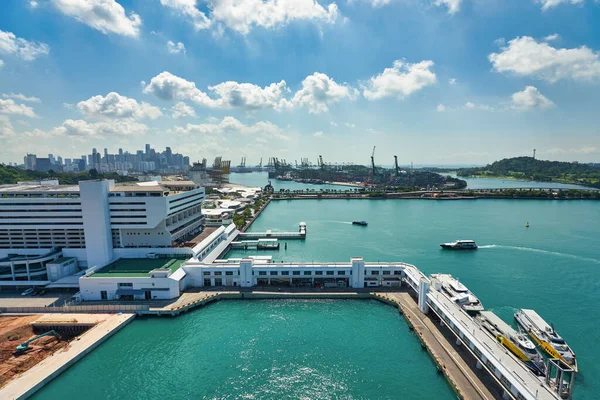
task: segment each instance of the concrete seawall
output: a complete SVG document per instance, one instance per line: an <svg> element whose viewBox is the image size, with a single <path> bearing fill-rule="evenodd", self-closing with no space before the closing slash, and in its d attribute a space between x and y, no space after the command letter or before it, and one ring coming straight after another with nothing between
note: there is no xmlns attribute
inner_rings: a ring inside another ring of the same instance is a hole
<svg viewBox="0 0 600 400"><path fill-rule="evenodd" d="M135 318L136 314L118 314L112 315L89 330L79 337L71 342L65 351L60 351L45 359L21 375L11 381L4 387L0 391L0 399L26 399L35 393L48 383L113 335L125 326Z"/></svg>

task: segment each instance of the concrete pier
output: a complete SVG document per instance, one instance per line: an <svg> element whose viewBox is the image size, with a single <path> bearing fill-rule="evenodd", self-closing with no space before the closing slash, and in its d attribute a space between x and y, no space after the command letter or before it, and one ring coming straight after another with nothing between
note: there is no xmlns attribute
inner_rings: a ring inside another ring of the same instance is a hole
<svg viewBox="0 0 600 400"><path fill-rule="evenodd" d="M74 339L64 351L59 351L44 360L10 382L0 390L0 398L13 400L18 399L24 399L28 398L61 373L121 329L135 318L135 314L117 314L115 315L110 315L82 335L78 339ZM79 314L70 314L69 317L77 316ZM56 315L52 315L52 319L56 320Z"/></svg>
<svg viewBox="0 0 600 400"><path fill-rule="evenodd" d="M397 305L407 321L414 331L437 365L439 370L445 375L450 385L460 399L492 399L496 398L481 380L471 369L459 354L454 349L451 343L440 331L439 327L426 315L421 312L417 303L408 293L389 293L385 294L375 294L375 298Z"/></svg>

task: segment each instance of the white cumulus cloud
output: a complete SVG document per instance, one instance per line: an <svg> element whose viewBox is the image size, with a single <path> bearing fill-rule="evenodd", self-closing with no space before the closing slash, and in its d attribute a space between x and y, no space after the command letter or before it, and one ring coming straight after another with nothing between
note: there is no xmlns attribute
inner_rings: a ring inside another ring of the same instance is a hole
<svg viewBox="0 0 600 400"><path fill-rule="evenodd" d="M560 38L560 35L558 34L552 34L547 36L543 39L546 41L552 41L556 40Z"/></svg>
<svg viewBox="0 0 600 400"><path fill-rule="evenodd" d="M211 16L213 20L221 22L231 29L246 35L254 27L273 28L285 25L296 20L314 20L332 24L337 19L339 12L337 5L333 2L325 8L315 0L213 0L212 5L212 11Z"/></svg>
<svg viewBox="0 0 600 400"><path fill-rule="evenodd" d="M547 10L551 8L556 7L562 4L583 4L584 0L536 0L536 2L541 4L542 6L542 10Z"/></svg>
<svg viewBox="0 0 600 400"><path fill-rule="evenodd" d="M462 0L437 0L433 3L437 6L444 6L448 8L448 13L450 14L454 14L460 10L460 5L461 7Z"/></svg>
<svg viewBox="0 0 600 400"><path fill-rule="evenodd" d="M562 79L587 80L600 78L600 55L585 46L569 49L564 48L558 49L544 42L538 42L532 37L524 36L515 38L502 47L500 53L492 53L488 57L493 66L493 70L501 73L506 72L521 76L528 76L545 80L552 83Z"/></svg>
<svg viewBox="0 0 600 400"><path fill-rule="evenodd" d="M0 114L18 115L33 118L37 117L37 116L32 108L26 105L22 104L15 103L15 101L11 99L0 99Z"/></svg>
<svg viewBox="0 0 600 400"><path fill-rule="evenodd" d="M365 86L362 94L369 100L374 100L392 96L402 99L417 91L421 90L425 87L436 83L436 74L430 70L435 65L433 61L427 60L412 64L401 60L395 60L392 68L387 68L380 74L371 78Z"/></svg>
<svg viewBox="0 0 600 400"><path fill-rule="evenodd" d="M533 86L527 86L523 91L517 92L512 95L512 108L520 110L527 110L535 108L549 108L554 106L554 103L541 94L537 88Z"/></svg>
<svg viewBox="0 0 600 400"><path fill-rule="evenodd" d="M145 134L149 128L144 124L136 122L131 119L119 119L97 122L90 122L83 120L77 120L69 119L64 121L61 125L54 128L47 132L36 129L31 132L26 132L24 136L43 137L51 136L58 137L68 137L82 140L98 138L102 139L117 136L137 136Z"/></svg>
<svg viewBox="0 0 600 400"><path fill-rule="evenodd" d="M185 45L181 42L174 43L174 42L169 40L167 43L167 48L169 53L175 54L180 53L186 54L186 52Z"/></svg>
<svg viewBox="0 0 600 400"><path fill-rule="evenodd" d="M205 29L209 28L212 24L211 20L202 12L196 7L196 0L160 0L161 4L179 14L190 20L196 30Z"/></svg>
<svg viewBox="0 0 600 400"><path fill-rule="evenodd" d="M285 81L271 84L263 88L250 83L224 82L208 88L215 96L214 98L197 88L194 82L191 82L165 71L152 78L144 89L144 93L151 93L164 100L175 100L188 101L204 107L229 109L230 108L239 108L251 111L266 108L272 108L276 110L281 110L291 108L291 103L285 98L285 94L289 92Z"/></svg>
<svg viewBox="0 0 600 400"><path fill-rule="evenodd" d="M31 41L21 38L16 37L14 33L0 30L0 54L14 55L26 61L32 61L41 56L49 54L50 48L47 44L39 42Z"/></svg>
<svg viewBox="0 0 600 400"><path fill-rule="evenodd" d="M188 105L183 102L179 102L174 106L172 108L172 117L176 119L178 119L188 117L195 117L196 115L194 108Z"/></svg>
<svg viewBox="0 0 600 400"><path fill-rule="evenodd" d="M245 124L235 118L230 116L226 116L221 121L217 122L201 124L187 124L184 126L178 126L173 128L168 131L169 134L177 134L187 136L202 136L201 140L208 135L220 135L224 134L243 135L253 135L258 138L269 139L275 139L288 140L288 138L278 126L268 121L259 121L252 125Z"/></svg>
<svg viewBox="0 0 600 400"><path fill-rule="evenodd" d="M213 102L213 107L224 108L240 108L252 111L265 108L272 108L278 111L292 108L292 104L284 97L289 91L286 82L283 80L278 83L273 83L263 88L257 85L249 83L240 83L232 81L224 82L214 86L210 86L209 90L214 93L217 97Z"/></svg>
<svg viewBox="0 0 600 400"><path fill-rule="evenodd" d="M303 80L301 89L296 92L292 100L293 104L299 106L304 106L308 107L310 113L320 113L328 111L328 105L338 102L344 99L354 100L358 96L358 91L346 84L339 84L325 74L316 72L314 74L307 77Z"/></svg>
<svg viewBox="0 0 600 400"><path fill-rule="evenodd" d="M79 102L77 105L78 110L88 117L95 118L122 118L145 119L155 119L163 115L160 109L145 102L140 103L136 100L119 94L120 93L112 92L103 97L100 95L94 96L84 101Z"/></svg>
<svg viewBox="0 0 600 400"><path fill-rule="evenodd" d="M114 0L52 0L52 2L60 12L105 34L112 33L125 36L136 37L139 35L142 19L132 11L127 15L124 8L119 3Z"/></svg>
<svg viewBox="0 0 600 400"><path fill-rule="evenodd" d="M315 137L320 138L324 136L324 133L321 131L317 131L312 135Z"/></svg>
<svg viewBox="0 0 600 400"><path fill-rule="evenodd" d="M11 93L6 94L2 94L2 97L6 99L9 98L27 102L41 103L41 101L39 98L31 96L32 97L28 97L20 93L16 94L11 92Z"/></svg>
<svg viewBox="0 0 600 400"><path fill-rule="evenodd" d="M445 105L441 104L438 104L437 108L435 109L439 112L443 112L447 110L446 109Z"/></svg>
<svg viewBox="0 0 600 400"><path fill-rule="evenodd" d="M8 117L4 115L0 115L0 138L6 138L14 136L15 134L14 128L10 121Z"/></svg>

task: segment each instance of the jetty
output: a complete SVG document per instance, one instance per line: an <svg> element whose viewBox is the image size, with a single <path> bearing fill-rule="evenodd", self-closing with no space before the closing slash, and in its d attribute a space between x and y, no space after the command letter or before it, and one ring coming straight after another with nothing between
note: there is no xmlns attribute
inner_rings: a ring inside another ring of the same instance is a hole
<svg viewBox="0 0 600 400"><path fill-rule="evenodd" d="M254 239L256 240L261 239L281 239L290 240L294 239L303 240L306 238L306 233L307 231L305 222L300 222L298 232L281 232L269 230L265 232L240 232L236 238L249 240Z"/></svg>

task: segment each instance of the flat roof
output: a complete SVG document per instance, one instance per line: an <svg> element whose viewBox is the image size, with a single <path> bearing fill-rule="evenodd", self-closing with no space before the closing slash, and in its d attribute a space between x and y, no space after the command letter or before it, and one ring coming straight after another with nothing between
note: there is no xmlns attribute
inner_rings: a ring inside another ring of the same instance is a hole
<svg viewBox="0 0 600 400"><path fill-rule="evenodd" d="M111 188L110 192L165 192L169 190L158 185L123 185L121 186L115 186Z"/></svg>
<svg viewBox="0 0 600 400"><path fill-rule="evenodd" d="M181 265L187 261L189 257L181 258L170 258L160 258L156 259L142 258L122 258L104 267L90 276L90 278L123 277L148 277L150 276L149 272L155 269L169 269L173 272L180 268Z"/></svg>
<svg viewBox="0 0 600 400"><path fill-rule="evenodd" d="M44 193L79 193L79 185L42 185L20 184L5 184L0 186L0 192L5 193L37 193L35 192Z"/></svg>

